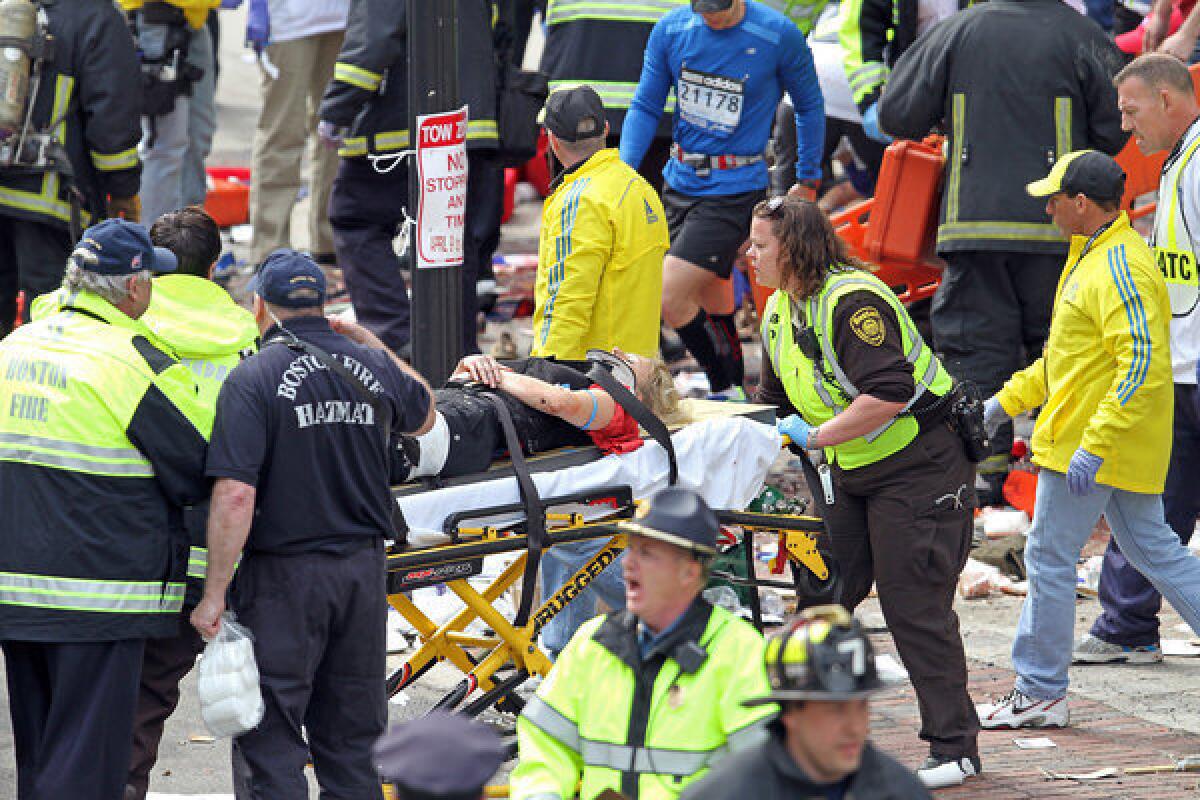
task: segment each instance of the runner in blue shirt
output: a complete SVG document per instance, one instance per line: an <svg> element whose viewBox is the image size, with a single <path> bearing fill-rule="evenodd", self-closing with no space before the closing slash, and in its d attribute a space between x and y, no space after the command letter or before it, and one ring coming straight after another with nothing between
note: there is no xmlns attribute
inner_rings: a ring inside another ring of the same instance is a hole
<svg viewBox="0 0 1200 800"><path fill-rule="evenodd" d="M769 176L764 157L776 110L784 90L791 96L796 112L798 150L796 195L813 200L820 176L819 162L824 133L824 104L811 55L802 33L788 17L754 0L691 0L690 4L670 11L656 24L648 43L640 82L622 131L620 155L631 166L637 169L651 141L669 91L675 89L678 110L674 124L672 157L665 170L663 200L672 243L664 263L663 316L706 372L714 397L744 400L741 346L728 302L727 279L748 235L752 208L764 198Z"/></svg>

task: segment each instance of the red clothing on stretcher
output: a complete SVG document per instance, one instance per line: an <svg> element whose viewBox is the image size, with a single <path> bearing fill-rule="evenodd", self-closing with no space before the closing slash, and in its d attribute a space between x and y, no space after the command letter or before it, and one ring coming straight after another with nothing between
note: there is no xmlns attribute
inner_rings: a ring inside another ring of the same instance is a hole
<svg viewBox="0 0 1200 800"><path fill-rule="evenodd" d="M605 455L630 453L642 446L643 442L639 435L638 424L619 403L615 402L614 415L606 426L599 429L586 431L596 445ZM593 384L588 390L603 390L597 385Z"/></svg>

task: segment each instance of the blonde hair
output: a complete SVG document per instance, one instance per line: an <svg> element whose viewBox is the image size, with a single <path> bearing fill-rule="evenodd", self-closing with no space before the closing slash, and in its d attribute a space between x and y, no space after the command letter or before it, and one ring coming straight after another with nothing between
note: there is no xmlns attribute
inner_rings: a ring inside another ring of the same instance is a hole
<svg viewBox="0 0 1200 800"><path fill-rule="evenodd" d="M655 357L652 361L653 368L649 378L639 389L638 394L651 411L667 425L684 424L689 421L681 406L681 398L675 385L673 377L669 369L661 359Z"/></svg>

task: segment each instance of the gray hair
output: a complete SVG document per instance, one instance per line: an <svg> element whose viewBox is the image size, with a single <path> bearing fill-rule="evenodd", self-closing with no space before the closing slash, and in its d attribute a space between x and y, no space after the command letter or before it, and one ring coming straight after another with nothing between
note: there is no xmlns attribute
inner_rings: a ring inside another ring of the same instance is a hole
<svg viewBox="0 0 1200 800"><path fill-rule="evenodd" d="M99 296L114 306L123 302L129 298L128 283L130 276L140 282L152 280L152 272L144 269L129 275L107 275L94 272L83 268L72 259L68 259L62 287L72 292L86 291Z"/></svg>

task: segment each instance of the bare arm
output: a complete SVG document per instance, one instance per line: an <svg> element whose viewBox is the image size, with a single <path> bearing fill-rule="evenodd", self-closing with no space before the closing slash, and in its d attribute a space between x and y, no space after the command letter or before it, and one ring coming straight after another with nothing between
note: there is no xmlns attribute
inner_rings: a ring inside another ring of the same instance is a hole
<svg viewBox="0 0 1200 800"><path fill-rule="evenodd" d="M808 443L810 447L824 447L835 446L870 433L896 417L904 409L905 403L885 401L867 394L861 394L842 412L827 422L819 426L818 435Z"/></svg>
<svg viewBox="0 0 1200 800"><path fill-rule="evenodd" d="M596 430L604 427L612 420L616 406L610 395L600 389L574 390L550 384L532 377L512 372L503 372L498 387L532 408L560 418L573 425L588 430Z"/></svg>
<svg viewBox="0 0 1200 800"><path fill-rule="evenodd" d="M1158 49L1166 37L1168 32L1173 0L1155 0L1143 21L1143 53L1151 53Z"/></svg>
<svg viewBox="0 0 1200 800"><path fill-rule="evenodd" d="M1181 60L1186 64L1190 59L1200 32L1200 13L1197 13L1197 8L1193 7L1188 16L1177 31L1164 39L1158 49L1159 51L1173 55ZM1163 19L1169 20L1170 8L1168 3ZM1157 13L1160 3L1156 3L1155 12Z"/></svg>
<svg viewBox="0 0 1200 800"><path fill-rule="evenodd" d="M218 478L213 489L207 531L208 561L203 598L191 615L192 625L206 638L213 638L219 630L221 614L225 611L225 595L232 578L237 561L245 545L252 524L256 495L256 487L228 478Z"/></svg>

